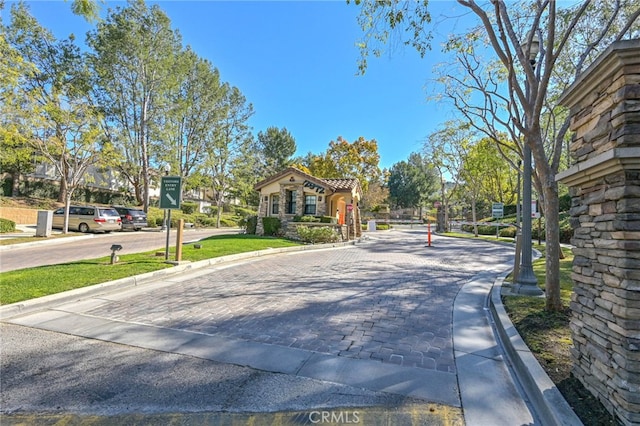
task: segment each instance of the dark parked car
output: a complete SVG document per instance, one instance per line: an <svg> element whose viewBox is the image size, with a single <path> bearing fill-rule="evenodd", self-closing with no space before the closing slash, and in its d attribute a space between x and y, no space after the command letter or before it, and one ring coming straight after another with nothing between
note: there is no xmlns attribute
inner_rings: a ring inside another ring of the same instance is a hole
<svg viewBox="0 0 640 426"><path fill-rule="evenodd" d="M143 228L148 226L147 221L147 217L146 213L142 210L135 208L126 207L120 206L112 206L119 214L121 218L122 222L122 229L133 229L134 231L138 231Z"/></svg>

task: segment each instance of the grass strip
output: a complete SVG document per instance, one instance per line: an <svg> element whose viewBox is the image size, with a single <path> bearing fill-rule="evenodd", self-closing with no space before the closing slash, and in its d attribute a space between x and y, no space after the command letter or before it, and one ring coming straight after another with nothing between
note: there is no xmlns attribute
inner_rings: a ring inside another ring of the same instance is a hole
<svg viewBox="0 0 640 426"><path fill-rule="evenodd" d="M0 273L0 304L4 305L114 280L172 267L164 261L164 256L155 256L157 250L141 253L120 255L118 264L110 265L110 256L55 265L30 268ZM270 248L295 246L300 244L283 239L238 234L240 235L223 235L213 236L198 242L200 249L195 248L195 244L183 245L183 253L182 260L195 261ZM175 246L169 259L174 259Z"/></svg>

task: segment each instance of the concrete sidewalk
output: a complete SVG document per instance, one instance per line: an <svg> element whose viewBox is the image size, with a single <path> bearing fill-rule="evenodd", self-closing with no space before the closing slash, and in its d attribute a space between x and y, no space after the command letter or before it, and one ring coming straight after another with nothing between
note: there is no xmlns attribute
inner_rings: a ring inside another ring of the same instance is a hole
<svg viewBox="0 0 640 426"><path fill-rule="evenodd" d="M119 316L116 309L123 301L136 300L140 304L152 293L156 299L166 293L177 307L182 306L192 312L189 317L200 314L167 292L218 274L220 281L230 283L237 279L238 273L234 266L243 265L243 274L250 274L255 254L234 257L231 263L215 265L202 263L200 270L195 265L179 274L159 276L145 284L128 287L120 283L76 291L10 306L0 307L0 318L9 323L131 346L249 367L261 371L338 384L384 394L397 395L452 408L442 412L451 415L457 408L462 410L466 425L580 424L570 410L557 410L563 401L548 396L558 391L544 382L541 389L534 389L539 382L539 372L523 351L507 318L497 315L499 334L494 331L495 312L501 309L500 297L489 297L496 278L500 282L499 268L490 267L462 283L452 306L452 348L439 346L434 363L431 367L424 354L418 364L409 356L402 358L376 358L365 353L385 355L371 345L367 349L360 345L355 352L333 353L331 344L320 350L316 341L331 337L314 336L306 345L286 345L280 340L288 337L269 336L262 340L259 333L234 336L231 331L196 330L191 327L175 327L177 316L171 328L162 325L163 312L141 319L138 313L125 311ZM333 264L335 259L356 255L356 263L361 265L366 257L384 251L385 245L395 251L393 237L385 238L346 250L322 250L312 257L296 255L290 249L267 254L278 257L295 255L297 264L316 261L318 257L327 255L326 265ZM417 261L436 266L447 263L446 258L457 253L445 251L446 239L438 237L441 249L424 258L421 248L415 254ZM454 365L445 370L440 356L450 349L455 357ZM397 353L402 353L401 347L389 339L385 344ZM385 318L394 315L386 307L379 324L384 326ZM507 353L521 357L521 362L507 361ZM265 279L264 270L258 265L255 272ZM291 310L294 299L288 299L284 309ZM414 279L422 279L420 263ZM285 261L274 264L280 269L291 262ZM385 276L373 270L372 274L385 281ZM156 302L150 301L151 305L138 312L148 312ZM518 347L515 351L504 348L504 344ZM428 313L432 321L442 314ZM419 242L423 236L417 233L402 236L415 235ZM387 335L388 331L378 331L376 336ZM250 323L248 330L255 329L256 323ZM206 324L206 317L195 322ZM185 303L191 296L184 292ZM441 263L435 256L444 255ZM245 279L254 283L252 275ZM397 326L389 323L389 331ZM270 308L275 313L277 304ZM206 314L211 306L201 311ZM401 325L410 318L403 318Z"/></svg>

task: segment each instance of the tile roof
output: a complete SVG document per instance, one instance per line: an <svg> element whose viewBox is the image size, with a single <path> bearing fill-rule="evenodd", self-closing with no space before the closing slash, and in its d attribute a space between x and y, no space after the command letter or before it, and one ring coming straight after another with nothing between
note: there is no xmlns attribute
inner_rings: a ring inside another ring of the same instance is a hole
<svg viewBox="0 0 640 426"><path fill-rule="evenodd" d="M319 178L328 184L332 189L337 190L351 190L359 186L359 180L356 178L342 178L338 179L334 178Z"/></svg>
<svg viewBox="0 0 640 426"><path fill-rule="evenodd" d="M356 189L361 196L362 192L358 178L318 178L302 171L294 167L288 167L288 168L257 183L254 187L257 190L291 172L298 174L308 179L317 183L325 183L333 192L346 191L344 190L350 191Z"/></svg>

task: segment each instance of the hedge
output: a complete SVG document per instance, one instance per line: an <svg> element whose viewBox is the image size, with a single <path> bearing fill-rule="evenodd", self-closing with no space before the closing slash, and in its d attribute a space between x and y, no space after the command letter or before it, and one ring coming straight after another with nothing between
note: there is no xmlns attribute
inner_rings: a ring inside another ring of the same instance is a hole
<svg viewBox="0 0 640 426"><path fill-rule="evenodd" d="M313 226L297 225L296 230L298 235L303 242L314 243L327 243L339 241L339 237L337 233L332 227L320 226Z"/></svg>
<svg viewBox="0 0 640 426"><path fill-rule="evenodd" d="M280 219L273 217L263 217L262 219L263 223L264 235L271 236L277 236L278 233L281 227L281 223Z"/></svg>
<svg viewBox="0 0 640 426"><path fill-rule="evenodd" d="M16 230L16 226L15 222L12 221L7 219L1 218L0 219L0 233L4 233L13 232Z"/></svg>

